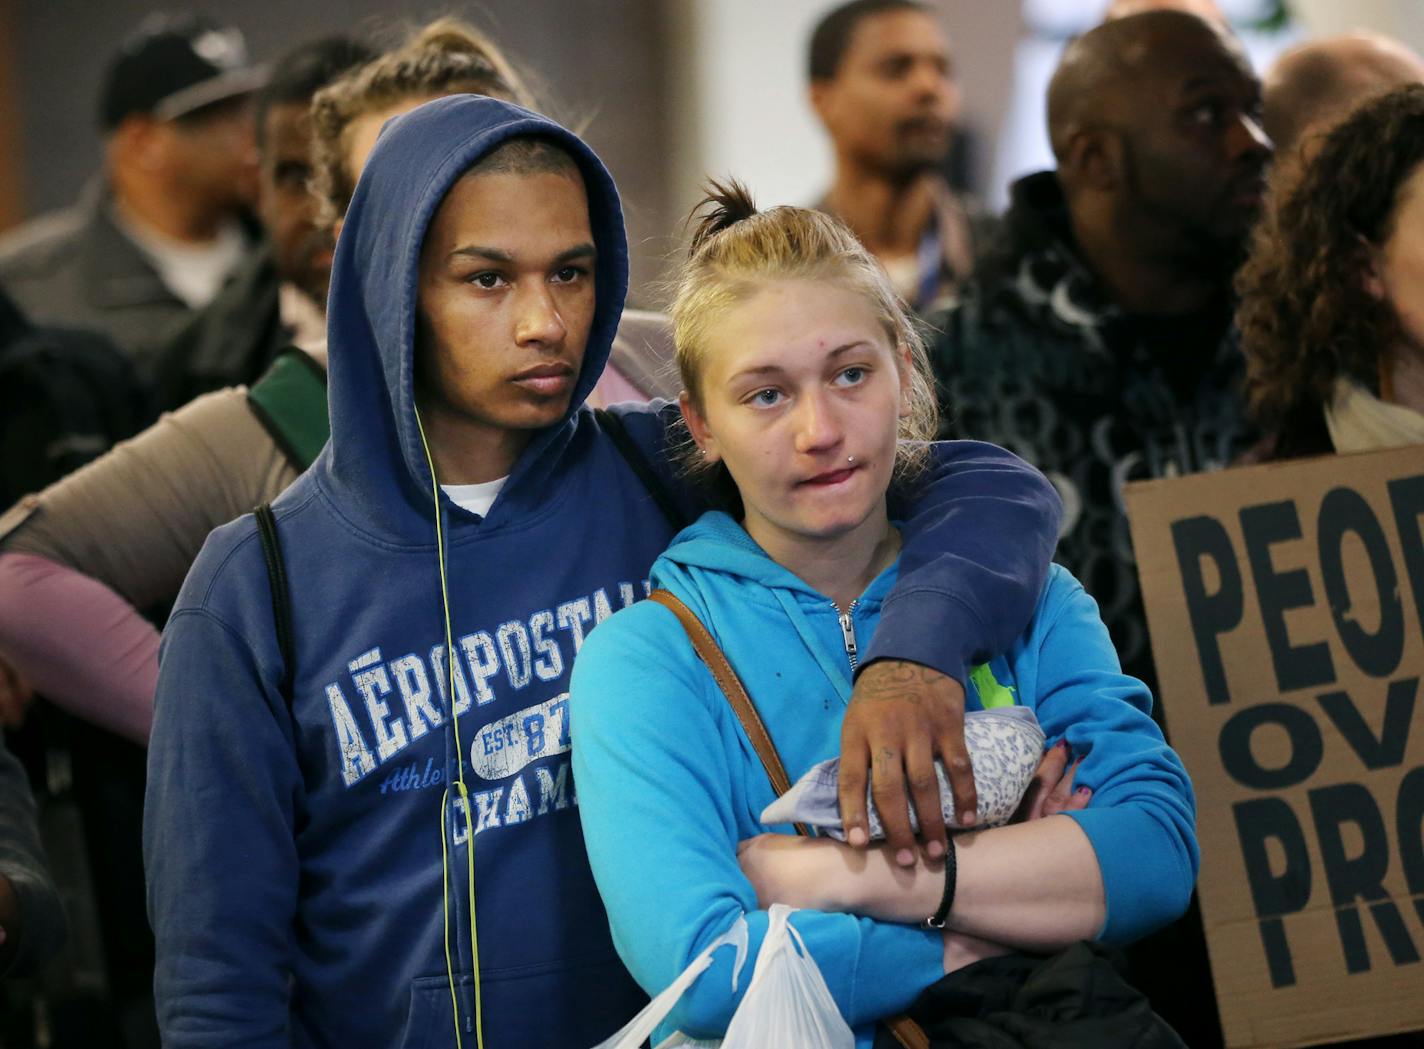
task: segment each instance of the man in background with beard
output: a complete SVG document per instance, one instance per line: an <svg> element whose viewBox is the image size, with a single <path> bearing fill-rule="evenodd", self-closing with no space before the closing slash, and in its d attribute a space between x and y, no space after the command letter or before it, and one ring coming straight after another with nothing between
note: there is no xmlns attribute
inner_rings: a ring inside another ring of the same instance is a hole
<svg viewBox="0 0 1424 1049"><path fill-rule="evenodd" d="M258 176L257 214L265 235L262 246L237 267L221 292L183 327L162 352L157 372L155 408L174 411L202 394L237 385L254 383L286 347L324 352L326 336L325 310L333 246L331 231L317 220L317 198L310 192L312 139L311 101L315 93L348 70L375 58L374 50L348 36L334 35L297 46L279 59L254 99Z"/></svg>
<svg viewBox="0 0 1424 1049"><path fill-rule="evenodd" d="M940 387L945 435L991 440L1018 453L1043 470L1059 489L1065 507L1056 559L1075 573L1099 604L1125 671L1157 689L1122 491L1129 480L1180 475L1225 466L1252 442L1239 410L1242 360L1233 329L1231 281L1260 204L1270 148L1259 126L1260 86L1236 40L1220 25L1180 11L1157 10L1108 22L1070 42L1049 86L1048 122L1057 168L1024 177L1013 186L1001 237L985 255L957 305L928 319L938 330L930 353ZM1205 955L1191 916L1134 948L1134 980L1190 1045L1220 1044Z"/></svg>
<svg viewBox="0 0 1424 1049"><path fill-rule="evenodd" d="M925 312L949 297L972 269L979 218L950 187L942 174L961 104L947 39L930 6L913 0L853 0L829 12L814 29L809 50L810 102L831 137L836 163L834 182L817 207L840 218L882 262L901 296L917 311Z"/></svg>

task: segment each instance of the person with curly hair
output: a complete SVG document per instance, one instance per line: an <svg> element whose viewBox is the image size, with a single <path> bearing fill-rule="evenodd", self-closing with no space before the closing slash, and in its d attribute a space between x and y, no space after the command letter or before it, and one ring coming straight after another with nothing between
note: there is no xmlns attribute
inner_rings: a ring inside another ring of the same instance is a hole
<svg viewBox="0 0 1424 1049"><path fill-rule="evenodd" d="M1268 436L1244 458L1256 461L1424 444L1424 85L1410 85L1368 102L1326 135L1316 155L1276 189L1237 283L1242 346L1247 359L1249 411Z"/></svg>

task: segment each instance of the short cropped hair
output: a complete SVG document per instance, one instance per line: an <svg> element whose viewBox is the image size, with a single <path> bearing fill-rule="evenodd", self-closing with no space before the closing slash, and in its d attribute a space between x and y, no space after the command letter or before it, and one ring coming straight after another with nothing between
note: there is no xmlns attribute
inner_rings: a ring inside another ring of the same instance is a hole
<svg viewBox="0 0 1424 1049"><path fill-rule="evenodd" d="M582 178L577 163L562 145L551 139L539 136L521 136L509 139L481 158L466 171L465 175L504 174L524 175L543 174L563 175L577 180Z"/></svg>
<svg viewBox="0 0 1424 1049"><path fill-rule="evenodd" d="M828 12L816 26L811 37L808 55L808 77L812 83L835 79L855 31L864 19L882 14L904 11L929 12L929 5L918 0L852 0Z"/></svg>

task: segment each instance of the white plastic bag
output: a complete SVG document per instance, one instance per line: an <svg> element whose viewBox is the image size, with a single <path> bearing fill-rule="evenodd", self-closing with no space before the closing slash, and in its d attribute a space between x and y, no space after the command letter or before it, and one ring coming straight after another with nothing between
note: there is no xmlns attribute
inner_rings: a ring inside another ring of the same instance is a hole
<svg viewBox="0 0 1424 1049"><path fill-rule="evenodd" d="M854 1034L841 1016L818 967L796 929L788 922L793 908L775 903L768 911L769 923L749 986L722 1040L695 1040L677 1031L659 1044L655 1049L766 1049L770 1047L795 1047L799 1049L855 1049ZM749 944L745 918L740 916L732 928L698 955L682 974L620 1031L593 1049L636 1049L668 1015L680 997L709 966L715 949L730 943L738 948L732 974L732 990L736 989Z"/></svg>
<svg viewBox="0 0 1424 1049"><path fill-rule="evenodd" d="M792 908L776 903L768 910L769 924L748 989L729 1026L722 1043L722 1049L764 1049L775 1046L798 1047L802 1049L855 1049L854 1034L839 1012L816 962L810 955L799 933L788 921Z"/></svg>
<svg viewBox="0 0 1424 1049"><path fill-rule="evenodd" d="M737 947L732 976L732 986L734 991L748 951L748 932L745 917L740 915L728 931L705 948L671 984L659 994L624 1027L594 1049L638 1049L668 1015L686 990L711 964L713 955L720 946L731 945ZM656 1049L692 1049L705 1046L714 1049L719 1045L718 1041L696 1041L677 1032L657 1045Z"/></svg>

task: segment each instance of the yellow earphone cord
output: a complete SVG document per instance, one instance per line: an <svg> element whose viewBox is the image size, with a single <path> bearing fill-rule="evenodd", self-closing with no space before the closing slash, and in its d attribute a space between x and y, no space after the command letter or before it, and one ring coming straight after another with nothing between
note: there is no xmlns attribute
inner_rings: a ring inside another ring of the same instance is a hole
<svg viewBox="0 0 1424 1049"><path fill-rule="evenodd" d="M458 724L454 683L454 653L438 482L435 467L418 409L414 413L432 481L441 595L446 644L447 704L454 731L457 756L457 777L455 785L465 812L468 832L467 844L467 897L469 913L474 989L476 1042L478 1049L484 1049L482 1022L482 998L475 900L474 851L475 828L468 793L463 776L463 753ZM449 803L450 789L448 785L442 794L440 823L442 847L442 897L445 958L453 1008L457 1049L463 1049L460 1026L460 1014L450 944L449 896L449 842L446 819Z"/></svg>

